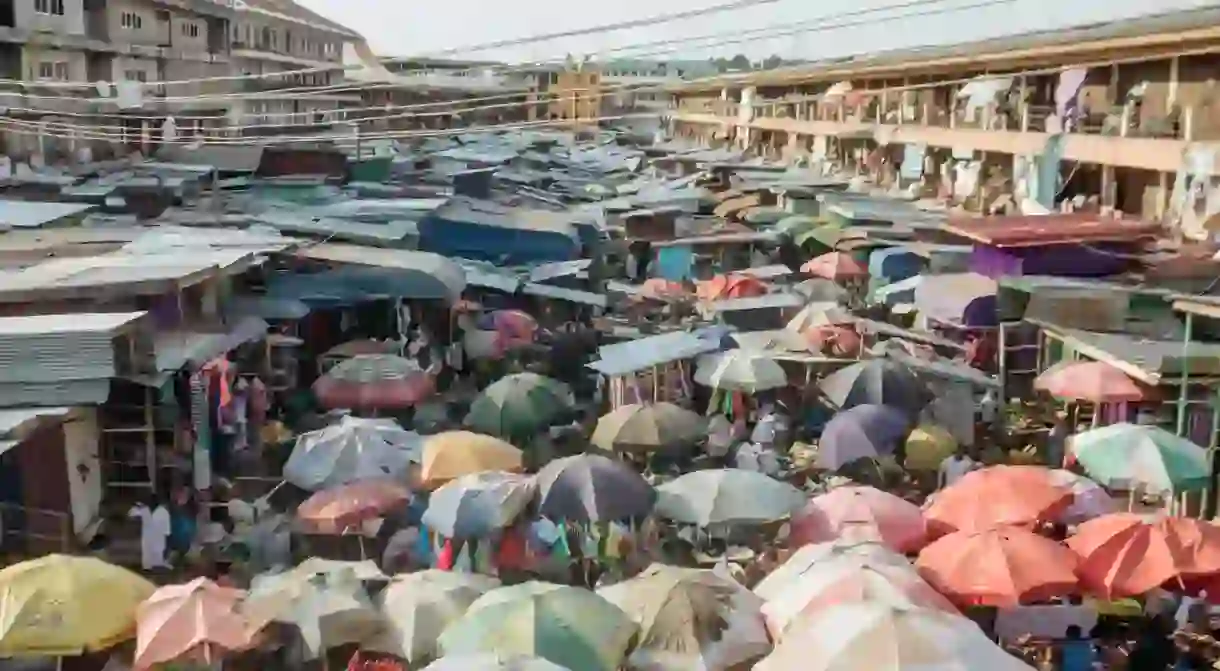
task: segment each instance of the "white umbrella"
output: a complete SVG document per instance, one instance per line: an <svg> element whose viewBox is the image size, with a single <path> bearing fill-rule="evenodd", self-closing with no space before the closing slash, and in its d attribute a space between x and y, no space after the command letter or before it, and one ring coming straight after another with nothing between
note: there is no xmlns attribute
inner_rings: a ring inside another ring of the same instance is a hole
<svg viewBox="0 0 1220 671"><path fill-rule="evenodd" d="M415 664L437 657L437 640L445 627L460 618L474 601L484 594L500 586L496 579L476 574L458 573L432 569L424 571L396 576L376 600L386 621L386 627L382 634L364 645L365 649L395 655Z"/></svg>
<svg viewBox="0 0 1220 671"><path fill-rule="evenodd" d="M284 479L307 490L316 491L351 483L360 480L378 478L397 478L405 475L411 463L420 461L423 437L414 432L405 430L391 419L368 419L345 416L336 424L301 435L283 469Z"/></svg>
<svg viewBox="0 0 1220 671"><path fill-rule="evenodd" d="M780 598L793 586L803 581L806 574L816 571L820 565L831 562L849 561L859 566L868 567L874 566L908 571L913 575L917 575L915 569L905 557L897 554L879 542L849 542L840 540L831 542L807 545L799 549L783 564L778 567L762 580L754 589L755 594L768 601Z"/></svg>
<svg viewBox="0 0 1220 671"><path fill-rule="evenodd" d="M1033 671L1031 667L1011 655L988 639L972 620L934 610L863 603L829 608L794 624L789 633L772 654L757 665L755 671L978 671Z"/></svg>
<svg viewBox="0 0 1220 671"><path fill-rule="evenodd" d="M570 671L565 667L560 666L542 658L521 656L502 656L494 654L451 655L440 659L424 668L423 671Z"/></svg>
<svg viewBox="0 0 1220 671"><path fill-rule="evenodd" d="M788 384L787 376L784 370L774 359L746 350L737 349L726 352L702 356L698 359L695 380L699 384L720 389L750 393L782 387Z"/></svg>
<svg viewBox="0 0 1220 671"><path fill-rule="evenodd" d="M242 614L258 629L274 621L293 625L299 630L306 652L312 657L320 656L326 649L350 643L358 643L369 639L381 632L382 622L380 614L375 610L367 593L353 571L348 570L340 573L316 574L306 579L294 580L285 579L256 581L241 608Z"/></svg>
<svg viewBox="0 0 1220 671"><path fill-rule="evenodd" d="M655 510L657 515L677 522L705 527L712 525L743 523L764 523L782 519L801 508L805 501L804 493L791 485L754 471L735 469L710 469L687 473L657 488L658 498Z"/></svg>
<svg viewBox="0 0 1220 671"><path fill-rule="evenodd" d="M801 333L815 327L854 322L856 318L837 302L821 301L810 303L791 319L785 329L792 332Z"/></svg>

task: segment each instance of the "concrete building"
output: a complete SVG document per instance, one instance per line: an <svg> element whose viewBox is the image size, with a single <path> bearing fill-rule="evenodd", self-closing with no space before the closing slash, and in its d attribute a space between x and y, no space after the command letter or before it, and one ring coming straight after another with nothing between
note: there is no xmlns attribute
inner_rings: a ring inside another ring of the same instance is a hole
<svg viewBox="0 0 1220 671"><path fill-rule="evenodd" d="M381 129L445 129L465 126L524 121L529 117L527 111L534 81L526 70L495 61L429 58L408 58L386 57L377 60L384 72L376 87L363 92L366 106L380 108L366 113L367 117L382 117L372 124Z"/></svg>
<svg viewBox="0 0 1220 671"><path fill-rule="evenodd" d="M1220 60L1220 9L1210 8L942 48L931 48L838 60L775 73L746 73L674 88L676 102L671 119L678 133L748 147L761 154L831 160L890 183L899 180L904 151L923 156L922 165L910 166L927 188L950 192L963 208L988 211L999 201L1035 197L1032 166L1057 160L1058 185L1041 185L1053 208L1070 196L1095 197L1103 208L1163 220L1198 238L1214 216L1197 195L1216 187L1215 142L1220 136L1220 92L1215 75ZM954 193L953 177L967 170L973 174L973 188L965 195Z"/></svg>
<svg viewBox="0 0 1220 671"><path fill-rule="evenodd" d="M714 63L704 60L672 60L614 59L598 64L602 83L606 88L610 106L619 110L660 110L668 108L671 103L671 96L662 87L680 84L685 81L697 80L714 76L719 72Z"/></svg>

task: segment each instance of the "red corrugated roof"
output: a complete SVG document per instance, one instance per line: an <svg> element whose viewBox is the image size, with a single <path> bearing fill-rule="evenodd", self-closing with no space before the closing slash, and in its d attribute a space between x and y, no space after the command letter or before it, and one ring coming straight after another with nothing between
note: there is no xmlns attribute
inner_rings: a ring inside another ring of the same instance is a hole
<svg viewBox="0 0 1220 671"><path fill-rule="evenodd" d="M952 218L942 225L942 229L982 244L998 247L1021 247L1059 245L1086 242L1114 242L1133 241L1156 236L1160 229L1159 224L1132 219L1117 219L1091 214L1075 213L1040 216L1003 216L972 218Z"/></svg>

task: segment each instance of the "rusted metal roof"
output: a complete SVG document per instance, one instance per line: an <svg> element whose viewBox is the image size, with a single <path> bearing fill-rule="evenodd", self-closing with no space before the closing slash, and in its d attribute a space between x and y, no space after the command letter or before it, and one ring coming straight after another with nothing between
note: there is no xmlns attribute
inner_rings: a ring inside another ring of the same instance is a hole
<svg viewBox="0 0 1220 671"><path fill-rule="evenodd" d="M1043 216L1010 216L971 218L952 218L941 226L943 230L956 234L980 244L1003 248L1060 245L1090 242L1130 242L1155 237L1160 227L1156 223L1127 219L1100 217L1095 214L1063 214Z"/></svg>

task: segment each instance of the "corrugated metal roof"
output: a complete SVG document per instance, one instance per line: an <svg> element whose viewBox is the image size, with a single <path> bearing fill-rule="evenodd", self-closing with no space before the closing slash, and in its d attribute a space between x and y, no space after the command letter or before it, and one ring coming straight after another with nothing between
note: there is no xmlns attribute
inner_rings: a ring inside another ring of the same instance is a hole
<svg viewBox="0 0 1220 671"><path fill-rule="evenodd" d="M605 295L595 293L539 283L525 283L521 289L526 294L604 308L607 307L607 299Z"/></svg>
<svg viewBox="0 0 1220 671"><path fill-rule="evenodd" d="M158 332L154 338L156 364L159 371L173 371L189 364L200 365L229 351L242 344L259 340L266 336L269 327L266 321L258 317L247 316L242 318L227 332L192 332L188 331Z"/></svg>
<svg viewBox="0 0 1220 671"><path fill-rule="evenodd" d="M5 199L0 199L0 226L8 226L14 228L37 228L64 218L82 214L94 208L92 204L24 201Z"/></svg>
<svg viewBox="0 0 1220 671"><path fill-rule="evenodd" d="M37 315L13 317L0 317L0 336L27 336L74 332L88 332L115 333L123 327L146 315L146 312L105 313L84 313Z"/></svg>
<svg viewBox="0 0 1220 671"><path fill-rule="evenodd" d="M53 418L62 418L72 411L73 407L27 407L19 408L0 409L0 438L9 437L11 433L20 429L28 422L44 417Z"/></svg>
<svg viewBox="0 0 1220 671"><path fill-rule="evenodd" d="M587 365L591 368L605 375L624 375L674 361L694 358L720 349L719 338L704 338L694 333L686 332L675 332L626 342L603 346L599 350L599 360Z"/></svg>
<svg viewBox="0 0 1220 671"><path fill-rule="evenodd" d="M798 294L782 292L777 292L755 297L735 298L712 302L708 307L713 313L748 310L801 307L806 304L807 300Z"/></svg>
<svg viewBox="0 0 1220 671"><path fill-rule="evenodd" d="M322 261L422 273L434 278L446 286L452 299L456 299L466 286L466 273L462 265L441 255L427 252L397 249L377 248L346 244L324 243L307 247L299 252L301 256Z"/></svg>
<svg viewBox="0 0 1220 671"><path fill-rule="evenodd" d="M109 397L111 382L109 378L102 379L75 379L47 382L0 383L0 408L39 406L51 406L55 404L67 404L75 406L90 406L104 403Z"/></svg>
<svg viewBox="0 0 1220 671"><path fill-rule="evenodd" d="M997 247L1026 247L1087 242L1131 242L1156 236L1160 229L1160 224L1130 219L1103 218L1095 214L1054 214L1042 216L1009 216L970 218L954 218L941 225L943 229L981 244Z"/></svg>
<svg viewBox="0 0 1220 671"><path fill-rule="evenodd" d="M145 312L130 313L68 314L0 318L0 383L49 383L69 380L108 379L116 374L114 339L117 332L143 317Z"/></svg>
<svg viewBox="0 0 1220 671"><path fill-rule="evenodd" d="M125 285L131 290L138 291L140 283L154 283L181 282L206 276L209 271L228 269L254 257L246 250L210 250L188 249L172 253L146 254L114 253L90 257L52 259L36 265L17 270L0 271L0 301L9 300L25 301L82 291L110 289ZM155 292L165 290L163 286L148 287Z"/></svg>

